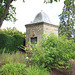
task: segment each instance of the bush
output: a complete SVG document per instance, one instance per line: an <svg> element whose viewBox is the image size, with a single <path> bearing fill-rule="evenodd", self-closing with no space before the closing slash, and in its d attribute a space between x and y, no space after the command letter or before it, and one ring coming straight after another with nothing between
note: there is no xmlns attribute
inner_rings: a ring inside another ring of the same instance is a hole
<svg viewBox="0 0 75 75"><path fill-rule="evenodd" d="M16 35L18 34L12 36L10 35L1 33L0 36L0 53L4 52L2 51L5 47L6 51L5 52L17 51L19 46L24 45L25 41L25 38L20 35Z"/></svg>
<svg viewBox="0 0 75 75"><path fill-rule="evenodd" d="M16 48L14 48L14 43L15 39L13 37L6 34L0 34L0 49L2 49L6 48L7 51L4 52L8 52L8 50L12 51ZM3 52L1 51L0 51L1 53Z"/></svg>
<svg viewBox="0 0 75 75"><path fill-rule="evenodd" d="M41 46L39 48L38 45L33 45L33 54L31 60L35 62L33 63L36 63L42 67L44 67L48 69L48 70L52 70L50 69L54 68L60 69L66 67L67 70L69 68L69 64L68 63L70 59L75 59L75 42L72 40L68 40L65 36L59 37L55 36L54 34L50 34L47 38L47 36L44 36L41 42Z"/></svg>
<svg viewBox="0 0 75 75"><path fill-rule="evenodd" d="M26 75L50 75L50 74L46 69L38 67L37 65L31 65L33 66L28 66L30 67L26 68Z"/></svg>
<svg viewBox="0 0 75 75"><path fill-rule="evenodd" d="M24 43L25 39L25 38L20 35L16 35L18 34L12 36L15 38L15 48L18 49L18 46L24 45L25 41Z"/></svg>
<svg viewBox="0 0 75 75"><path fill-rule="evenodd" d="M7 51L4 52L8 52L9 50L9 52L13 51L17 51L18 50L18 46L24 45L23 46L25 45L25 39L26 35L25 37L26 33L23 33L19 31L14 27L13 28L1 29L0 30L0 53L2 53L2 51L1 50L5 48L6 48Z"/></svg>
<svg viewBox="0 0 75 75"><path fill-rule="evenodd" d="M0 34L0 48L5 48L6 43L8 36L5 34Z"/></svg>
<svg viewBox="0 0 75 75"><path fill-rule="evenodd" d="M5 29L0 29L0 35L1 33L4 34L2 33L9 35L11 35L12 36L17 34L20 35L25 38L26 37L26 33L23 33L19 31L14 27L13 28L9 27L8 29L8 27Z"/></svg>
<svg viewBox="0 0 75 75"><path fill-rule="evenodd" d="M20 63L13 63L15 64L11 63L9 64L3 65L1 69L0 70L0 75L50 75L50 74L47 70L42 68L42 69L37 66L38 65L34 65L27 67L25 66L27 65Z"/></svg>
<svg viewBox="0 0 75 75"><path fill-rule="evenodd" d="M0 75L25 75L25 69L26 65L21 63L22 64L18 63L13 63L15 64L11 63L9 64L3 65L1 69L0 70Z"/></svg>

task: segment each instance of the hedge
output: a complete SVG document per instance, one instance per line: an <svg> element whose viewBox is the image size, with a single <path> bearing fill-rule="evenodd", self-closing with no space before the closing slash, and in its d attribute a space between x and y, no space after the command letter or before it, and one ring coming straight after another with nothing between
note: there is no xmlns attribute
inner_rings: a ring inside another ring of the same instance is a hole
<svg viewBox="0 0 75 75"><path fill-rule="evenodd" d="M19 46L24 45L25 38L20 35L17 34L12 36L15 38L15 44L14 44L16 49L18 49Z"/></svg>
<svg viewBox="0 0 75 75"><path fill-rule="evenodd" d="M20 35L13 35L13 36L6 34L1 33L0 36L0 52L2 52L2 49L6 48L7 51L4 52L10 51L8 52L13 51L17 51L18 50L18 46L24 45L24 37L23 37Z"/></svg>

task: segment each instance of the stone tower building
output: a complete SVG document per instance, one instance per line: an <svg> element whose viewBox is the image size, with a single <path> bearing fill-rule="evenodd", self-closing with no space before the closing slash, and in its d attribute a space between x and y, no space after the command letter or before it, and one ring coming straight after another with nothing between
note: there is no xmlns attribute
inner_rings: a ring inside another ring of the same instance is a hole
<svg viewBox="0 0 75 75"><path fill-rule="evenodd" d="M47 17L47 13L46 15L42 10L40 13L38 13L32 23L25 25L26 27L26 45L29 46L29 43L36 44L34 43L40 42L40 41L42 38L42 34L46 34L49 35L50 33L51 32L52 32L56 35L58 35L58 26L51 24L51 23L48 16Z"/></svg>

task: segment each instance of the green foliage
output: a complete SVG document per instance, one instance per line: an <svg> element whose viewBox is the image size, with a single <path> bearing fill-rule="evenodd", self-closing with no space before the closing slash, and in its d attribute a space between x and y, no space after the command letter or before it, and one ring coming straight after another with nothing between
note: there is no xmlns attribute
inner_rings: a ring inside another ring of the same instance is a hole
<svg viewBox="0 0 75 75"><path fill-rule="evenodd" d="M26 65L21 63L22 64L18 63L13 63L15 64L11 63L9 64L3 65L1 69L0 70L0 75L25 75L25 69Z"/></svg>
<svg viewBox="0 0 75 75"><path fill-rule="evenodd" d="M30 67L26 68L26 75L50 75L50 73L45 69L41 68L36 65L31 65L33 66L28 66Z"/></svg>
<svg viewBox="0 0 75 75"><path fill-rule="evenodd" d="M8 29L8 27L5 29L0 29L0 33L4 33L12 36L18 34L16 35L20 35L25 38L26 37L26 33L23 33L19 31L14 27L13 28L9 27Z"/></svg>
<svg viewBox="0 0 75 75"><path fill-rule="evenodd" d="M67 37L63 36L62 37L58 37L53 34L51 34L47 37L48 36L44 36L41 42L41 46L39 48L38 45L34 45L33 48L33 54L31 60L35 63L36 63L42 67L44 67L48 69L48 70L52 70L50 69L55 68L60 69L66 66L70 66L69 65L68 63L70 59L75 59L75 42L72 40L67 40Z"/></svg>
<svg viewBox="0 0 75 75"><path fill-rule="evenodd" d="M19 52L13 53L14 52L10 53L2 53L0 56L1 57L0 60L1 63L0 64L5 65L3 64L16 63L22 63L26 64L26 57L27 55Z"/></svg>
<svg viewBox="0 0 75 75"><path fill-rule="evenodd" d="M15 9L16 11L16 7L14 7L12 2L16 1L18 0L0 0L0 28L2 25L4 20L11 21L15 22L16 20L16 16L15 18L16 13ZM25 1L23 0L22 0L23 2Z"/></svg>
<svg viewBox="0 0 75 75"><path fill-rule="evenodd" d="M10 2L10 7L7 14L6 15L5 20L7 20L8 22L8 20L12 21L16 21L15 14L17 13L15 12L16 8L12 5L11 4ZM5 10L7 7L8 1L6 0L1 0L0 5L0 21L5 12ZM16 0L14 0L14 1L15 1Z"/></svg>
<svg viewBox="0 0 75 75"><path fill-rule="evenodd" d="M12 36L5 34L0 34L0 47L1 51L0 51L2 54L2 49L6 48L7 51L4 52L8 52L9 49L9 52L13 51L17 51L18 50L18 46L24 45L24 42L25 38L21 37L23 36L17 35Z"/></svg>
<svg viewBox="0 0 75 75"><path fill-rule="evenodd" d="M74 0L66 0L64 1L64 5L63 9L62 14L60 14L59 18L60 16L60 23L59 30L59 34L60 36L65 35L68 37L69 40L72 36L73 34L74 36L74 31L75 17L75 7Z"/></svg>
<svg viewBox="0 0 75 75"><path fill-rule="evenodd" d="M24 38L20 35L13 35L13 36L15 39L15 44L14 42L15 48L19 49L18 48L18 46L24 45L24 42L25 38Z"/></svg>
<svg viewBox="0 0 75 75"><path fill-rule="evenodd" d="M15 39L13 37L6 34L0 34L0 49L2 49L6 48L8 52L8 49L12 51L15 49L14 46ZM2 51L1 50L1 52L2 52Z"/></svg>
<svg viewBox="0 0 75 75"><path fill-rule="evenodd" d="M36 65L33 65L26 68L26 65L21 63L12 63L4 65L3 65L1 69L0 70L0 75L50 75L50 74L46 69L42 69Z"/></svg>
<svg viewBox="0 0 75 75"><path fill-rule="evenodd" d="M1 47L4 48L8 37L6 34L0 34L0 40L1 38L0 43L0 49Z"/></svg>
<svg viewBox="0 0 75 75"><path fill-rule="evenodd" d="M7 52L8 52L9 49L9 52L14 51L18 50L18 46L24 45L25 41L25 33L20 32L14 27L15 28L11 28L3 29L4 30L0 29L0 53L1 53L4 51L2 51L5 47L7 51L4 52Z"/></svg>
<svg viewBox="0 0 75 75"><path fill-rule="evenodd" d="M59 0L44 0L44 3L53 3L54 1L57 2L61 0Z"/></svg>
<svg viewBox="0 0 75 75"><path fill-rule="evenodd" d="M26 54L20 53L21 52L17 52L15 53L10 54L8 53L4 53L0 55L0 75L50 75L50 74L46 69L42 68L37 65L29 65L29 67L26 66L28 65L25 65L28 60L26 58ZM2 67L1 65L2 63Z"/></svg>

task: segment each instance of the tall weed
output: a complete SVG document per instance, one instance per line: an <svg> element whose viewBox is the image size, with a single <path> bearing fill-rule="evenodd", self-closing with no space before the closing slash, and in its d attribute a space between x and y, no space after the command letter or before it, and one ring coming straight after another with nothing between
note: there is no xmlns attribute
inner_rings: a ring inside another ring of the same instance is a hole
<svg viewBox="0 0 75 75"><path fill-rule="evenodd" d="M2 53L0 57L0 60L1 64L5 64L13 62L11 63L18 63L16 62L21 63L26 63L26 56L28 56L24 53L17 52L15 53L10 54L12 53Z"/></svg>

